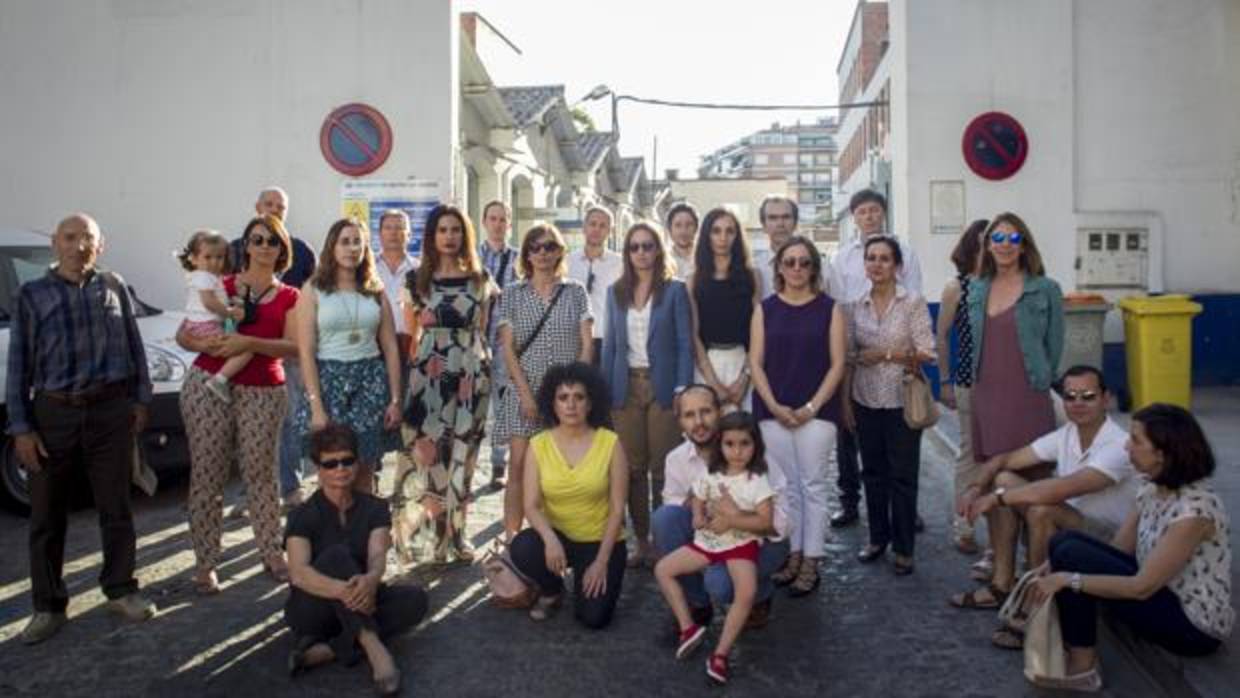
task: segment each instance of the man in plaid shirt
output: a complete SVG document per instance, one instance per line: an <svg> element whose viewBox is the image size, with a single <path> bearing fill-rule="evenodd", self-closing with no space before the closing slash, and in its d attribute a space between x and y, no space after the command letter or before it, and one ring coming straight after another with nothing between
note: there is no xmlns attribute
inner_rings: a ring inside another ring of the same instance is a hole
<svg viewBox="0 0 1240 698"><path fill-rule="evenodd" d="M21 285L11 326L7 384L8 432L14 439L17 458L29 475L31 510L29 542L34 615L20 637L28 645L49 639L64 624L68 597L62 574L70 489L76 471L85 470L99 514L104 560L100 579L109 610L129 620L142 621L154 616L155 606L139 594L135 575L136 538L129 499L134 436L145 428L152 391L145 355L134 312L134 302L120 276L94 268L104 243L97 223L85 214L73 214L59 223L51 242L57 261L44 276Z"/></svg>

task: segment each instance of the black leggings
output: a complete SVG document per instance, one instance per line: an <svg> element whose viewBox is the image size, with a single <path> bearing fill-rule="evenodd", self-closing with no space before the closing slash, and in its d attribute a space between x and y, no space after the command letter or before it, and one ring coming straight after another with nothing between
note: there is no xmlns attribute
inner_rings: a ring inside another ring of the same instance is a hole
<svg viewBox="0 0 1240 698"><path fill-rule="evenodd" d="M568 565L574 572L574 615L584 625L593 629L600 629L609 624L620 594L627 556L626 544L623 540L616 541L608 561L605 593L599 597L587 598L582 590L582 581L586 568L596 559L600 542L573 542L557 530L556 534L564 550ZM533 580L544 596L556 595L563 592L563 579L549 570L546 565L544 543L539 533L531 528L522 531L514 538L510 546L510 554L513 562L520 572Z"/></svg>
<svg viewBox="0 0 1240 698"><path fill-rule="evenodd" d="M293 586L285 608L285 620L298 637L323 641L330 645L337 659L346 664L354 664L359 658L356 642L358 634L364 629L374 631L382 638L388 638L416 626L425 615L428 607L426 593L418 587L380 585L376 597L376 610L372 616L349 610L342 602L316 596ZM364 572L344 545L333 545L324 550L313 560L312 567L321 574L339 580L345 580Z"/></svg>
<svg viewBox="0 0 1240 698"><path fill-rule="evenodd" d="M1179 598L1166 586L1145 600L1128 600L1106 599L1065 589L1056 594L1062 635L1066 646L1077 648L1093 648L1096 644L1096 607L1100 602L1116 617L1132 628L1137 635L1176 654L1187 656L1199 656L1211 653L1218 648L1220 641L1203 633L1185 615ZM1135 576L1140 569L1135 557L1076 530L1063 530L1054 535L1049 544L1049 560L1053 570L1086 574Z"/></svg>

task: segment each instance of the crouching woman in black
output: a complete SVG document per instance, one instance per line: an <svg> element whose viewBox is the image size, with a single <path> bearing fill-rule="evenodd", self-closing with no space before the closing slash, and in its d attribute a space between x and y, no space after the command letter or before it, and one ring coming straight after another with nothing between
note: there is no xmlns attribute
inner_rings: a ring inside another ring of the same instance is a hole
<svg viewBox="0 0 1240 698"><path fill-rule="evenodd" d="M347 426L332 424L311 434L310 457L318 468L319 490L289 515L285 540L292 591L285 607L285 618L296 637L296 646L289 658L289 669L292 674L336 659L350 666L364 654L371 666L376 689L385 696L399 691L400 671L383 640L414 627L427 612L426 592L414 586L387 586L382 583L388 550L391 546L389 508L380 498L352 490L358 463L356 434Z"/></svg>

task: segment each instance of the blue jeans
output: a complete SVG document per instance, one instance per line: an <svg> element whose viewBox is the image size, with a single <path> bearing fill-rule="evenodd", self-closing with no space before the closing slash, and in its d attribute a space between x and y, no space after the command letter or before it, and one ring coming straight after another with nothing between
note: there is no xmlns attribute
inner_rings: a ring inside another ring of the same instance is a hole
<svg viewBox="0 0 1240 698"><path fill-rule="evenodd" d="M286 497L299 488L303 472L302 461L302 436L295 427L293 415L297 413L305 399L305 392L300 369L297 362L285 359L284 364L286 387L288 394L288 410L281 427L278 454L278 470L281 498Z"/></svg>
<svg viewBox="0 0 1240 698"><path fill-rule="evenodd" d="M661 557L693 541L692 513L687 507L677 504L663 504L652 514L651 526L656 554ZM725 564L717 563L709 566L702 574L685 575L678 578L690 606L698 608L714 603L721 605L731 604L733 596L733 585ZM786 539L778 541L766 541L761 545L757 567L758 585L754 603L765 602L771 598L775 587L770 576L782 567L789 553L789 546Z"/></svg>

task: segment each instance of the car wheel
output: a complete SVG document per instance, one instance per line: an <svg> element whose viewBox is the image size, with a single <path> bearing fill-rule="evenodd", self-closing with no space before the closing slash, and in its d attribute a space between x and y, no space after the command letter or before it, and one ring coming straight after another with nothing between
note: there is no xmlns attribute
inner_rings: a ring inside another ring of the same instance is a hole
<svg viewBox="0 0 1240 698"><path fill-rule="evenodd" d="M14 444L12 438L6 438L3 449L3 453L0 457L0 496L5 506L23 515L28 515L30 510L30 502L28 476L17 460Z"/></svg>

